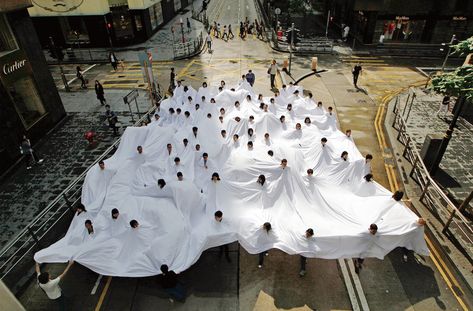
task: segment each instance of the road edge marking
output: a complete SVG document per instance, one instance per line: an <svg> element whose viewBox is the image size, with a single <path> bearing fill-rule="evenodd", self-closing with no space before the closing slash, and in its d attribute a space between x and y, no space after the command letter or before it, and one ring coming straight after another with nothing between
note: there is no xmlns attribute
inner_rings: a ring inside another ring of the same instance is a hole
<svg viewBox="0 0 473 311"><path fill-rule="evenodd" d="M94 310L97 311L99 311L100 310L104 300L109 288L112 278L113 277L109 276L108 275L106 283L103 289L96 306Z"/></svg>

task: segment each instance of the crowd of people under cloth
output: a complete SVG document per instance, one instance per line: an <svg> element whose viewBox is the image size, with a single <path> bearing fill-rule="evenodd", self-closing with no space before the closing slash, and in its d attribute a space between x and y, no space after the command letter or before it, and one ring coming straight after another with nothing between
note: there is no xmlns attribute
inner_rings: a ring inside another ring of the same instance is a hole
<svg viewBox="0 0 473 311"><path fill-rule="evenodd" d="M64 300L59 286L59 282L72 265L72 260L64 271L58 278L51 278L48 272L41 272L38 264L37 271L39 286L45 291L49 298L57 301L60 307L64 309ZM163 264L160 268L162 285L165 290L170 296L170 300L184 301L186 296L185 286L179 281L176 273ZM184 108L191 104L196 107L182 112L181 108L169 108L169 111L156 110L152 122L157 122L163 126L180 116L184 120L192 117L188 110L195 111L199 110L200 103L193 104L194 98L184 95L182 104ZM280 94L289 94L303 99L310 105L319 110L329 118L335 118L332 106L325 110L321 101L314 101L313 96L309 91L307 98L303 96L292 82L289 86L283 85L281 89L276 89L269 103L273 104ZM206 152L198 144L193 147L199 158L199 168L207 168L211 160ZM178 170L180 160L173 150L172 144L167 144L166 148L170 156L174 157L174 163L176 167L176 180L181 181L185 178L183 172ZM374 157L368 153L365 157L365 163L368 168L364 177L365 182L373 182L370 163ZM169 91L171 98L180 91L185 93L188 87L183 85L181 81L177 80L177 85ZM228 262L232 262L229 251L229 245L220 245L219 250L219 258L224 255ZM299 274L303 278L306 274L307 258L301 254L299 258L300 265ZM373 237L378 233L378 224L372 222L366 230L366 235ZM314 228L304 228L301 234L307 240L315 239ZM95 233L94 223L88 218L84 224L84 229L90 235ZM265 222L260 226L265 234L272 234L275 229L270 222ZM258 254L257 268L263 268L265 257L269 255L268 250ZM356 273L360 273L364 263L364 258L353 258ZM251 74L242 76L239 84L247 83L252 84L255 80ZM215 222L221 223L224 217L222 210L216 210L213 216ZM125 222L134 230L139 230L140 224L138 220L133 219ZM262 111L272 110L263 101L263 95L259 93L258 100L261 103L259 107ZM392 200L403 201L403 191L396 191L392 196ZM110 216L112 220L116 220L121 216L118 209L114 208L111 212ZM255 182L263 186L266 181L266 175L260 175ZM407 262L409 252L406 248L402 248L402 261ZM211 175L211 181L217 183L221 180L217 171ZM76 211L76 215L87 212L85 206L80 204ZM167 186L165 179L158 179L157 186L162 189ZM280 169L285 169L288 165L288 159L281 159ZM222 123L226 111L221 107L218 118ZM348 152L343 151L340 156L343 161L348 161ZM423 227L427 222L422 218L418 218L416 224ZM233 144L239 144L239 136L235 133L232 138ZM218 86L220 92L227 88L224 80ZM352 139L352 131L348 129L344 132L348 139ZM327 144L328 140L324 137L319 142L323 148ZM105 162L100 160L99 165L100 170L106 170ZM143 146L137 146L136 153L143 154ZM190 135L197 135L198 128L194 126ZM309 177L315 173L310 167L306 172ZM247 143L248 150L252 150L253 144L251 140ZM290 102L286 107L289 114L293 108ZM267 150L268 156L273 157L275 151ZM224 139L228 135L223 129L220 133ZM301 123L296 123L295 130L301 130ZM250 127L247 134L251 137L254 133ZM306 117L303 123L311 123L310 118ZM201 104L208 100L202 95ZM281 124L285 122L284 114L280 119ZM191 144L184 138L183 145ZM241 118L237 116L234 121L240 122ZM204 82L201 87L206 88L208 83ZM265 138L269 139L270 133L265 133ZM215 104L215 99L211 98L210 102ZM251 101L251 96L247 95L247 100ZM235 107L239 106L239 102L235 102ZM253 116L249 116L251 124ZM171 75L173 80L176 75ZM231 91L236 91L232 87Z"/></svg>

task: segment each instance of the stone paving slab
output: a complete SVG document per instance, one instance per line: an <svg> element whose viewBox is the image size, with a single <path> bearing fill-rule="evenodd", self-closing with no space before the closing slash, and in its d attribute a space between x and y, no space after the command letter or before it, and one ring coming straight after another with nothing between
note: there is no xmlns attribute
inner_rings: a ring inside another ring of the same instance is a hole
<svg viewBox="0 0 473 311"><path fill-rule="evenodd" d="M446 189L457 202L462 202L473 189L473 125L462 118L460 118L441 163L440 167L449 177L447 182L443 182L442 186ZM415 89L416 96L407 123L409 133L414 140L419 151L421 150L426 136L434 134L443 136L449 125L445 119L436 115L443 96L432 94L426 94L422 89ZM404 108L407 98L407 94L402 94L400 102L402 110ZM450 111L446 119L451 120L452 116ZM473 207L472 202L470 202L470 207ZM451 108L454 108L452 103ZM405 115L407 116L407 110Z"/></svg>

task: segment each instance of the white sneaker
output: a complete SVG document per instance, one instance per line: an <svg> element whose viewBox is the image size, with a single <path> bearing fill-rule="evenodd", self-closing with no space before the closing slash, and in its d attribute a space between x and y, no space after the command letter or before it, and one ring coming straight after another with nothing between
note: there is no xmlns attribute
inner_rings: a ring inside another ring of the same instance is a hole
<svg viewBox="0 0 473 311"><path fill-rule="evenodd" d="M306 275L306 271L305 270L301 270L299 274L300 276L301 277L302 277Z"/></svg>
<svg viewBox="0 0 473 311"><path fill-rule="evenodd" d="M42 163L44 160L45 159L40 159L39 158L38 163Z"/></svg>
<svg viewBox="0 0 473 311"><path fill-rule="evenodd" d="M269 256L269 253L267 252L265 252L265 256Z"/></svg>
<svg viewBox="0 0 473 311"><path fill-rule="evenodd" d="M28 167L25 169L29 170L33 167L29 166L26 166Z"/></svg>
<svg viewBox="0 0 473 311"><path fill-rule="evenodd" d="M174 300L171 298L169 298L169 301L172 303L174 303Z"/></svg>
<svg viewBox="0 0 473 311"><path fill-rule="evenodd" d="M407 262L408 258L407 255L403 255L403 261L406 262Z"/></svg>
<svg viewBox="0 0 473 311"><path fill-rule="evenodd" d="M258 265L258 268L262 268L262 265Z"/></svg>

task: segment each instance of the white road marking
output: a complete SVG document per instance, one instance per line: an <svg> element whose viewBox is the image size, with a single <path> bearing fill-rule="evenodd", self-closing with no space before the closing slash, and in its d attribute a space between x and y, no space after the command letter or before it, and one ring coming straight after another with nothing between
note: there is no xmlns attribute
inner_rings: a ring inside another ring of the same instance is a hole
<svg viewBox="0 0 473 311"><path fill-rule="evenodd" d="M355 291L351 281L349 273L344 259L338 259L338 263L341 269L343 277L344 282L348 292L349 298L350 299L353 311L360 311L360 306L359 306Z"/></svg>
<svg viewBox="0 0 473 311"><path fill-rule="evenodd" d="M91 291L90 295L95 295L95 294L97 290L99 285L102 278L102 275L99 275L94 285L94 286Z"/></svg>
<svg viewBox="0 0 473 311"><path fill-rule="evenodd" d="M355 266L354 268L353 260L348 260L348 266L349 266L353 281L355 285L362 308L363 311L369 311L370 309L366 299L366 297L362 288L360 280L358 276L355 271Z"/></svg>
<svg viewBox="0 0 473 311"><path fill-rule="evenodd" d="M83 71L83 73L85 73L91 69L98 65L99 64L94 64L90 66ZM67 82L68 86L69 85L78 79L76 76L75 78L74 78ZM62 86L62 88L65 88L65 86Z"/></svg>

